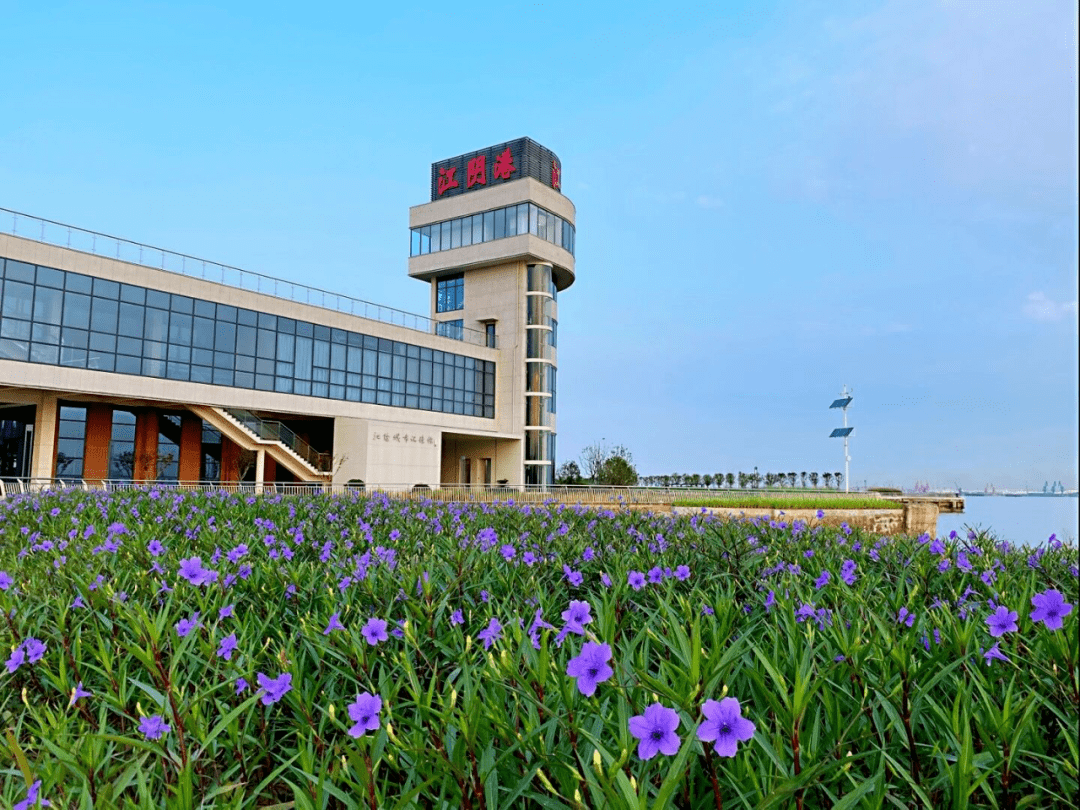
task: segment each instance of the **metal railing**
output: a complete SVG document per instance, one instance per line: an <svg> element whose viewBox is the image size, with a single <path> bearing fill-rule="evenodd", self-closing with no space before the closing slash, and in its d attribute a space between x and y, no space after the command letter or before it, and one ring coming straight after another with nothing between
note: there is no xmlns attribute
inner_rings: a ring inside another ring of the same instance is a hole
<svg viewBox="0 0 1080 810"><path fill-rule="evenodd" d="M386 323L431 335L448 337L437 332L438 322L432 318L313 287L218 263L18 212L0 207L0 232L43 243L226 285L254 292ZM463 327L451 339L476 345L494 348L486 332Z"/></svg>
<svg viewBox="0 0 1080 810"><path fill-rule="evenodd" d="M260 485L250 482L213 483L197 481L136 482L128 480L10 479L0 480L0 497L15 494L70 489L103 490L107 491L152 488L210 492L215 491L255 493L300 494L322 493L329 494L362 493L366 495L381 494L397 500L449 502L479 502L488 503L512 501L517 504L563 503L569 505L670 507L675 501L687 498L687 493L717 495L715 490L684 490L680 488L612 487L597 486L471 485L444 484L434 488L413 484L387 484L371 485L322 482L300 483L267 483ZM767 491L758 490L724 491L726 497L715 500L745 500L769 495ZM847 498L863 500L876 496L865 493L851 493ZM845 493L825 492L828 498L844 498ZM814 497L812 492L806 495L807 499Z"/></svg>
<svg viewBox="0 0 1080 810"><path fill-rule="evenodd" d="M273 420L264 420L245 410L224 408L222 410L246 429L260 438L281 443L319 472L329 472L331 468L331 454L318 452L308 443L282 422Z"/></svg>

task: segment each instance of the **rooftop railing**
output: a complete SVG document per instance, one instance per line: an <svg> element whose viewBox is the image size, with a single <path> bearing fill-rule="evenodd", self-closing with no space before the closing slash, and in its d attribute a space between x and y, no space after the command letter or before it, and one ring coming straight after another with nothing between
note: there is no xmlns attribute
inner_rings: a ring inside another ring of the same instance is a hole
<svg viewBox="0 0 1080 810"><path fill-rule="evenodd" d="M437 321L431 318L321 289L218 263L18 212L0 207L0 232L47 244L204 280L381 322L432 335L436 335L476 345L494 348L486 332L467 328L458 328L452 336L437 332Z"/></svg>

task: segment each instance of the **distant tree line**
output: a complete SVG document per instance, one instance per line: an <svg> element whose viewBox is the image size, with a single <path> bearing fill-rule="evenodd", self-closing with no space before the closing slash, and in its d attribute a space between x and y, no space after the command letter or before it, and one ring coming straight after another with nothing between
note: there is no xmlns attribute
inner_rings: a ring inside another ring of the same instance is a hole
<svg viewBox="0 0 1080 810"><path fill-rule="evenodd" d="M634 465L631 452L623 445L608 446L603 443L595 443L583 449L580 466L576 461L567 461L559 467L554 482L563 485L581 485L646 486L672 488L741 489L818 488L821 482L826 489L841 488L843 480L842 472L794 472L780 473L736 472L697 474L678 473L661 475L639 476Z"/></svg>
<svg viewBox="0 0 1080 810"><path fill-rule="evenodd" d="M819 488L819 483L823 483L825 488L841 488L844 475L840 472L797 472L759 474L756 470L752 472L733 472L709 474L689 474L679 473L645 476L640 477L640 485L673 488L721 488L736 489Z"/></svg>

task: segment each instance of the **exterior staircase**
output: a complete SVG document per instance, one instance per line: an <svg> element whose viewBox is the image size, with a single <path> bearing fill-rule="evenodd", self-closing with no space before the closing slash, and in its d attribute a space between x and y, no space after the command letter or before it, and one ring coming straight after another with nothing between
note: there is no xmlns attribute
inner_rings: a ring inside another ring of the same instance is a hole
<svg viewBox="0 0 1080 810"><path fill-rule="evenodd" d="M318 452L281 422L261 419L248 411L201 405L188 405L189 410L220 431L222 435L232 441L243 449L253 451L263 450L279 464L288 470L302 482L328 482L332 475L330 454Z"/></svg>

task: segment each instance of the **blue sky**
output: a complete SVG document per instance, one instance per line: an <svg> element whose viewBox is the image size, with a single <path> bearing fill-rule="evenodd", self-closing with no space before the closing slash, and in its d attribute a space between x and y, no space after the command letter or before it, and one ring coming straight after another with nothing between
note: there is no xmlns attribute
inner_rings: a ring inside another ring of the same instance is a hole
<svg viewBox="0 0 1080 810"><path fill-rule="evenodd" d="M426 311L426 290L407 276L407 207L427 199L430 162L527 134L557 152L563 164L563 191L577 204L577 283L560 297L559 458L567 461L595 440L629 446L641 473L843 470L840 442L827 438L839 415L826 407L845 383L854 389L851 478L861 484L1039 487L1048 479L1077 487L1077 11L1063 2L737 2L689 4L479 3L427 10L410 5L322 4L246 3L29 3L5 3L0 106L0 205L409 310Z"/></svg>

